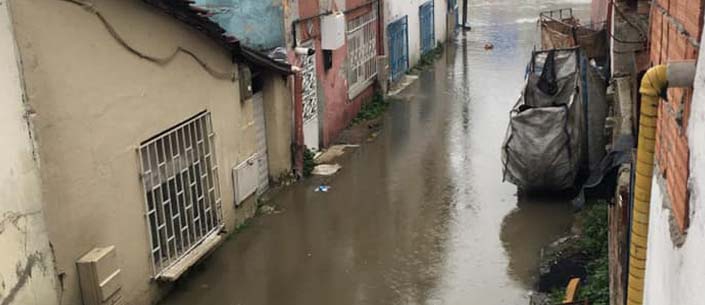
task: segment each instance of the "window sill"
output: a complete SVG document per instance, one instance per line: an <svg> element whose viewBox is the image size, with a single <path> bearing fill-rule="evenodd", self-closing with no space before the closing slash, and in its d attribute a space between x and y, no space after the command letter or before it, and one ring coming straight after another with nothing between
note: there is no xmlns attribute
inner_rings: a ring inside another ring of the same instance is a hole
<svg viewBox="0 0 705 305"><path fill-rule="evenodd" d="M173 282L177 280L190 268L195 264L208 255L221 244L224 239L220 233L222 226L217 230L216 230L207 237L197 246L190 251L180 259L160 272L155 278L159 281L168 282Z"/></svg>
<svg viewBox="0 0 705 305"><path fill-rule="evenodd" d="M376 73L374 76L373 76L369 79L368 80L350 87L348 91L348 98L351 100L355 98L363 92L371 85L373 84L377 77Z"/></svg>

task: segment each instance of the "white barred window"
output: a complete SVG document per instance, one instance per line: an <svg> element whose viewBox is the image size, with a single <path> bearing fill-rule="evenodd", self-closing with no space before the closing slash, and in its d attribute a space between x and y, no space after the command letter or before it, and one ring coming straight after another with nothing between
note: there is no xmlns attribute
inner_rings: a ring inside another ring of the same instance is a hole
<svg viewBox="0 0 705 305"><path fill-rule="evenodd" d="M347 22L347 44L349 64L348 71L349 97L353 98L363 91L372 81L377 74L376 53L377 55L376 34L375 28L377 12L375 8L371 12L355 18Z"/></svg>
<svg viewBox="0 0 705 305"><path fill-rule="evenodd" d="M223 225L220 193L210 112L204 112L144 142L139 147L142 183L144 188L146 210L151 246L151 256L155 276L174 264L209 237L220 232Z"/></svg>

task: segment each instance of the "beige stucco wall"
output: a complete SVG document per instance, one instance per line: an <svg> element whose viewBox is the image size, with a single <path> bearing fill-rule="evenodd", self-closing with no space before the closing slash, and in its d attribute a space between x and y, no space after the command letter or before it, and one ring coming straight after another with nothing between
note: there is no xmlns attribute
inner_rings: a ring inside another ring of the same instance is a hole
<svg viewBox="0 0 705 305"><path fill-rule="evenodd" d="M224 216L227 230L254 213L253 200L235 211L233 203L231 168L255 152L250 103L240 103L238 81L217 78L207 72L190 56L181 51L167 64L157 64L138 57L119 44L94 14L74 4L59 0L12 0L12 13L24 71L28 101L36 113L32 120L36 127L48 231L55 253L57 270L62 280L62 305L81 304L75 261L94 247L115 245L122 270L123 292L128 304L150 304L167 290L150 279L152 272L148 249L149 245L137 151L139 143L206 109L212 113ZM179 47L189 50L213 69L224 72L237 71L226 51L200 33L137 0L93 0L93 4L131 47L153 57L167 58Z"/></svg>
<svg viewBox="0 0 705 305"><path fill-rule="evenodd" d="M279 179L281 175L290 173L292 168L292 158L291 147L293 131L292 117L293 107L290 88L288 84L287 78L271 73L266 73L264 79L264 84L263 93L267 142L269 173L270 177L275 180Z"/></svg>
<svg viewBox="0 0 705 305"><path fill-rule="evenodd" d="M25 116L18 62L6 1L0 1L0 138L4 142L0 147L0 304L33 305L51 305L58 304L58 297L55 287L54 267L42 211L41 193L38 164L33 153L33 141Z"/></svg>

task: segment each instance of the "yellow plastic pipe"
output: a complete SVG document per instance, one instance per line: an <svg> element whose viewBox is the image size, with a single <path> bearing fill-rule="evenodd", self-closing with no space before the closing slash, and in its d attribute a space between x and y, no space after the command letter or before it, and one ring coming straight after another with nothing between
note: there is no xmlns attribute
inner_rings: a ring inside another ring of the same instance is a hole
<svg viewBox="0 0 705 305"><path fill-rule="evenodd" d="M632 213L629 268L627 299L627 305L641 305L643 301L644 275L645 273L649 217L649 205L651 198L651 190L653 174L657 118L660 93L667 88L667 65L661 65L650 68L643 77L639 93L642 95L640 111L638 145L636 167L636 179L634 189L634 201Z"/></svg>
<svg viewBox="0 0 705 305"><path fill-rule="evenodd" d="M647 71L642 79L639 92L642 96L640 112L635 181L634 188L634 200L630 233L629 266L627 297L627 305L642 305L644 297L644 283L646 267L651 191L653 177L656 133L660 97L668 87L687 87L692 86L695 73L695 61L684 61L662 65L654 66Z"/></svg>
<svg viewBox="0 0 705 305"><path fill-rule="evenodd" d="M570 304L575 302L575 299L577 295L580 284L580 278L571 278L568 285L566 288L565 296L562 304Z"/></svg>

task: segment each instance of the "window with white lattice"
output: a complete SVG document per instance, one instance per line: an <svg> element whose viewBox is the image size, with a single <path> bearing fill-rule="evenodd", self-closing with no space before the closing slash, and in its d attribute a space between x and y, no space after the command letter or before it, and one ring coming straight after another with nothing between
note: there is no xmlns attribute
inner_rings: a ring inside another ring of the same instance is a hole
<svg viewBox="0 0 705 305"><path fill-rule="evenodd" d="M214 136L210 113L204 112L155 136L140 145L139 150L142 182L144 189L146 212L151 249L151 257L155 276L177 262L209 237L219 233L223 225L220 193L214 145Z"/></svg>
<svg viewBox="0 0 705 305"><path fill-rule="evenodd" d="M377 46L376 41L377 35L375 29L377 11L373 9L371 12L352 19L347 22L347 46L349 63L348 72L349 97L354 98L371 84L374 78L377 74L376 53Z"/></svg>

